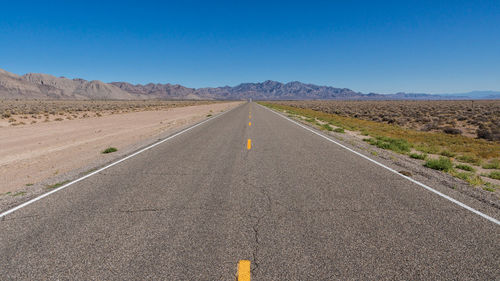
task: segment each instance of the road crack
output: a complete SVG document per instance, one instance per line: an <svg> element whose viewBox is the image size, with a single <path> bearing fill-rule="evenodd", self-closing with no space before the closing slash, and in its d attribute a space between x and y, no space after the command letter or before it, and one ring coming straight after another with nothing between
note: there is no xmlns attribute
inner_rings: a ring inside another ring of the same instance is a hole
<svg viewBox="0 0 500 281"><path fill-rule="evenodd" d="M251 269L252 276L256 276L258 270L260 265L260 252L262 239L260 231L261 223L265 217L269 216L273 211L272 204L273 206L273 201L270 196L265 187L256 185L249 182L248 180L244 183L253 188L259 192L265 198L266 206L263 212L260 216L254 216L250 215L251 218L256 220L252 226L254 247L252 253L252 259L253 265Z"/></svg>

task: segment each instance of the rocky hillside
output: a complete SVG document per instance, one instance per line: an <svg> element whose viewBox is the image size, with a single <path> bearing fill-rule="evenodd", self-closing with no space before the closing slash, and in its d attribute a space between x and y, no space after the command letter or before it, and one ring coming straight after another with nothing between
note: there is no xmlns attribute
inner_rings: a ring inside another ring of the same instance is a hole
<svg viewBox="0 0 500 281"><path fill-rule="evenodd" d="M202 88L197 90L198 95L202 97L212 97L218 99L246 99L251 98L257 100L291 100L314 99L356 99L364 97L365 95L353 91L349 89L324 86L319 86L311 84L306 84L299 82L292 82L284 84L279 82L269 80L262 83L244 83L234 87Z"/></svg>
<svg viewBox="0 0 500 281"><path fill-rule="evenodd" d="M197 94L195 89L185 87L180 85L164 84L155 84L151 83L144 85L139 84L135 85L125 82L112 82L110 84L115 86L126 92L135 94L136 95L146 96L150 98L171 100L172 99L200 99L200 96Z"/></svg>
<svg viewBox="0 0 500 281"><path fill-rule="evenodd" d="M20 76L0 69L0 98L9 99L77 99L81 100L86 99L116 99L120 100L143 99L150 98L146 96L125 91L111 84L104 83L96 80L92 81L88 81L81 79L69 79L61 77L57 77L46 74L37 74L31 73Z"/></svg>

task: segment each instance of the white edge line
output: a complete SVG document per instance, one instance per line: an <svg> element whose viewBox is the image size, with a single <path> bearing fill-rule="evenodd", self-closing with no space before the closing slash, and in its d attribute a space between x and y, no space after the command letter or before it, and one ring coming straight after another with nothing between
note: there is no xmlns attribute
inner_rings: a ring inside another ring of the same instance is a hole
<svg viewBox="0 0 500 281"><path fill-rule="evenodd" d="M418 181L404 175L391 168L368 157L354 150L349 148L338 142L320 133L281 114L267 107L257 104L260 106L297 125L343 148L369 161L390 171L418 185L446 199L486 219L500 226L500 221L481 212L457 200L434 189Z"/></svg>
<svg viewBox="0 0 500 281"><path fill-rule="evenodd" d="M207 122L215 119L237 108L242 105L239 105L231 109L213 117L193 125L178 132L160 141L154 143L132 154L120 159L97 170L70 182L49 192L47 192L39 196L21 204L0 214L0 218L2 218L9 214L14 212L35 202L56 192L66 188L72 185L96 174L100 172L118 164L143 152L148 150L173 138L184 133L189 131Z"/></svg>

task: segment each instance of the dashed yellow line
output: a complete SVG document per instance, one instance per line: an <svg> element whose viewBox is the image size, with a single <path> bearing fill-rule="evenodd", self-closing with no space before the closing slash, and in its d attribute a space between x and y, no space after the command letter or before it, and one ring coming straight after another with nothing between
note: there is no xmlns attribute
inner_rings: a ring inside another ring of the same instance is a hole
<svg viewBox="0 0 500 281"><path fill-rule="evenodd" d="M251 148L251 139L248 139L247 144L247 149L250 150Z"/></svg>
<svg viewBox="0 0 500 281"><path fill-rule="evenodd" d="M249 260L240 260L238 266L238 281L250 281L251 279L250 267L251 263Z"/></svg>
<svg viewBox="0 0 500 281"><path fill-rule="evenodd" d="M251 126L251 122L249 122L249 126Z"/></svg>

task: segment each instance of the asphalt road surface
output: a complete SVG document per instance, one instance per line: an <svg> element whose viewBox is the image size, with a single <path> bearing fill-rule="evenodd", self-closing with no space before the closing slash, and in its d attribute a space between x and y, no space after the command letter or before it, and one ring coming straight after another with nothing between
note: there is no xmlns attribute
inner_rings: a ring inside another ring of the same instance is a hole
<svg viewBox="0 0 500 281"><path fill-rule="evenodd" d="M109 168L7 215L0 219L0 280L236 280L239 260L250 260L251 280L346 280L406 279L410 280L463 279L500 280L500 226L457 205L300 127L255 103L247 103Z"/></svg>

